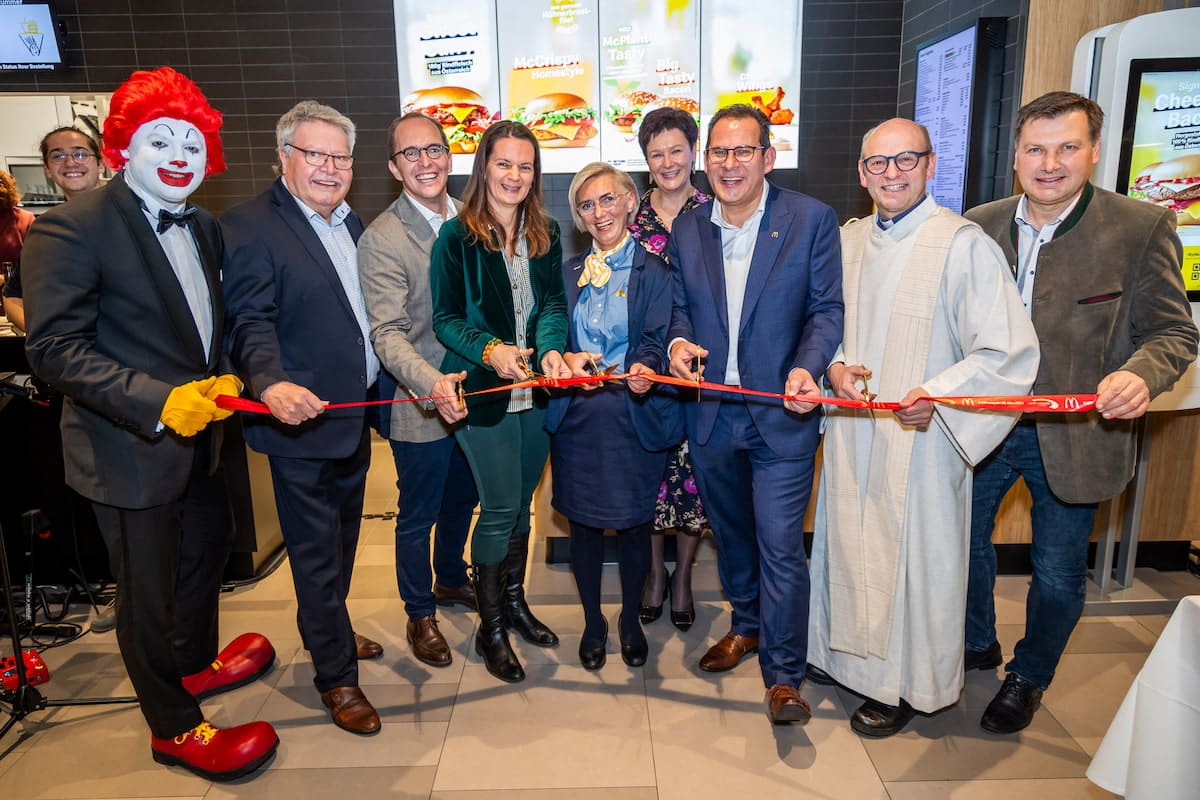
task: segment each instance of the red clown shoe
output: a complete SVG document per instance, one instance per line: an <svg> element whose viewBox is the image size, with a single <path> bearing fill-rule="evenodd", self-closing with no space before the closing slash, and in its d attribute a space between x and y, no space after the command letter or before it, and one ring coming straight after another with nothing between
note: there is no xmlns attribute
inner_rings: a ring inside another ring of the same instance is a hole
<svg viewBox="0 0 1200 800"><path fill-rule="evenodd" d="M152 736L152 756L156 762L170 766L180 766L210 781L229 781L243 776L259 768L274 754L279 742L276 732L268 722L258 721L226 729L219 729L205 721L194 728L167 740Z"/></svg>
<svg viewBox="0 0 1200 800"><path fill-rule="evenodd" d="M220 652L215 660L206 668L194 674L182 678L184 688L198 700L240 687L252 682L270 670L275 660L275 650L267 638L259 633L244 633L236 638Z"/></svg>

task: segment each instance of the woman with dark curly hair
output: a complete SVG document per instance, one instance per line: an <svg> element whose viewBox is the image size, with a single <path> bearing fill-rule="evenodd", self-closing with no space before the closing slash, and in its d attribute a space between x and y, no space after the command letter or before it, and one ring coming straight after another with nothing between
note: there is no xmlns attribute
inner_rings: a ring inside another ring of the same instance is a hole
<svg viewBox="0 0 1200 800"><path fill-rule="evenodd" d="M21 196L13 176L7 172L0 169L0 289L2 289L12 272L16 269L24 240L30 226L35 218L31 212L19 207Z"/></svg>

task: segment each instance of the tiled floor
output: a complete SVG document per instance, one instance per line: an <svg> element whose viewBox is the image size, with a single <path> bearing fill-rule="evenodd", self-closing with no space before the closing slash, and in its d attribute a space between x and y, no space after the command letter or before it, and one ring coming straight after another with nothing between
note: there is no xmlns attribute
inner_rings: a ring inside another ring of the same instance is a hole
<svg viewBox="0 0 1200 800"><path fill-rule="evenodd" d="M563 640L553 651L515 643L529 676L523 684L508 686L490 677L470 648L475 615L453 610L439 615L456 660L448 669L429 668L412 657L404 641L402 604L396 595L389 520L366 520L350 602L357 629L385 644L385 658L361 665L363 687L385 719L379 736L358 738L332 726L311 684L312 668L295 629L293 596L287 564L256 585L224 595L222 626L228 637L251 628L268 634L278 650L278 666L264 680L203 704L218 726L264 718L276 726L282 740L270 768L250 780L218 785L151 762L146 728L136 708L107 706L54 708L34 713L0 743L0 797L27 800L145 798L335 798L340 795L457 800L698 800L711 797L883 800L1026 800L1113 797L1086 781L1083 774L1121 700L1168 617L1085 617L1077 628L1045 704L1030 728L1014 737L983 734L977 720L999 683L997 674L971 673L960 704L932 717L918 717L902 735L883 741L862 740L848 728L848 714L860 701L843 691L814 686L804 689L815 715L807 727L772 727L763 714L763 689L753 660L724 675L701 674L695 665L702 652L728 628L728 611L720 596L713 549L706 540L696 571L698 620L688 634L679 633L665 618L647 627L652 656L644 669L630 669L620 661L615 633L610 636L608 664L595 674L582 670L576 656L582 621L567 568L545 566L536 547L529 582L535 609ZM112 634L91 635L45 654L54 676L42 691L53 699L130 693ZM1021 633L1025 578L1004 578L998 587L999 635L1007 653ZM391 454L380 441L367 495L367 512L378 514L393 508ZM615 632L618 592L615 567L605 574L606 609Z"/></svg>

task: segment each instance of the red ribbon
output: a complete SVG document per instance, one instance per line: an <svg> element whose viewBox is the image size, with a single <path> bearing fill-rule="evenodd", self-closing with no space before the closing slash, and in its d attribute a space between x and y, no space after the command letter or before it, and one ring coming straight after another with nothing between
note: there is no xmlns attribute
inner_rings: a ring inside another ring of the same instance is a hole
<svg viewBox="0 0 1200 800"><path fill-rule="evenodd" d="M591 376L560 379L537 378L463 394L464 398L522 388L564 388L607 381L623 380L634 377L653 382L712 391L849 408L893 411L902 408L899 402L862 401L828 396L792 396L703 381L695 381L659 374L614 374L601 378ZM921 398L943 405L969 409L1011 411L1025 413L1056 412L1085 412L1094 409L1098 394L1056 394L1052 395L935 397ZM240 397L221 395L215 400L218 406L225 409L253 413L270 414L269 408L263 403ZM400 403L433 401L446 398L421 397L328 404L327 409L348 408Z"/></svg>

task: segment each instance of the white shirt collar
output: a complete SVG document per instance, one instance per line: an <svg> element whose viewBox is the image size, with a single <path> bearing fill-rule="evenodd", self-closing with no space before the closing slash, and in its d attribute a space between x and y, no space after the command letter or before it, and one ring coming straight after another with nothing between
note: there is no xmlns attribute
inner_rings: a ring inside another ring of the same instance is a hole
<svg viewBox="0 0 1200 800"><path fill-rule="evenodd" d="M758 205L754 213L740 226L735 226L724 219L720 200L714 197L712 210L710 216L712 222L722 228L733 230L743 230L752 224L756 224L764 212L766 203L770 188L770 184L764 178L763 186Z"/></svg>
<svg viewBox="0 0 1200 800"><path fill-rule="evenodd" d="M1023 224L1035 230L1039 230L1043 227L1055 228L1067 218L1078 204L1082 196L1083 190L1081 189L1071 202L1063 209L1056 219L1044 226L1039 227L1030 220L1028 209L1027 195L1022 194L1016 207L1015 216L1016 222Z"/></svg>
<svg viewBox="0 0 1200 800"><path fill-rule="evenodd" d="M304 203L291 189L287 182L286 177L281 176L280 180L298 205L306 219L310 221L315 217L322 222L334 227L344 222L351 211L350 207L344 200L331 212L329 222L325 220L324 216Z"/></svg>

